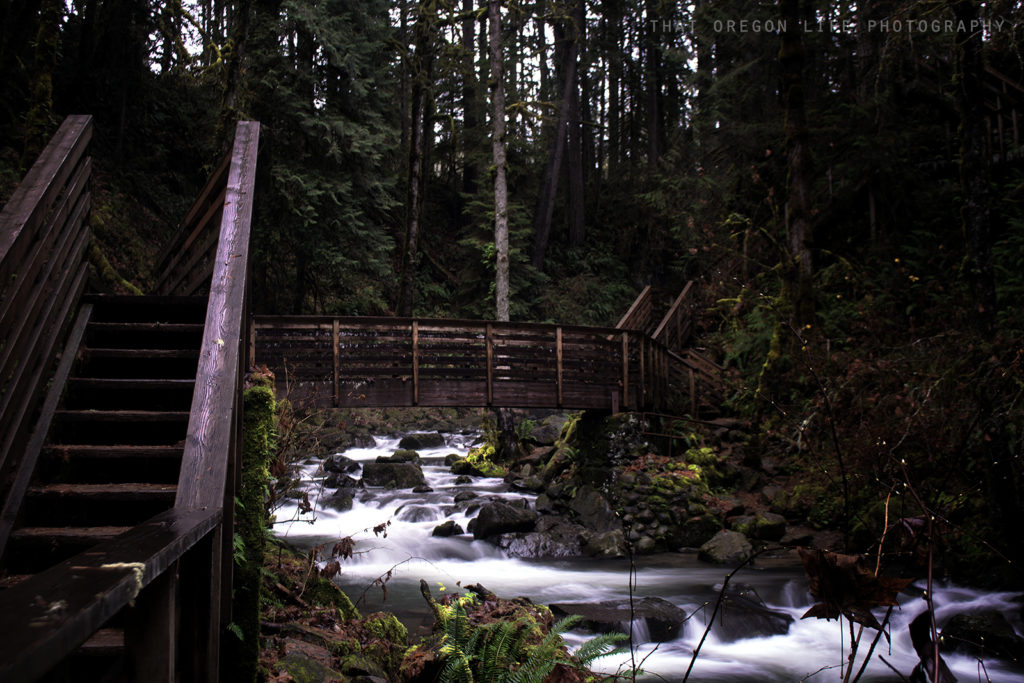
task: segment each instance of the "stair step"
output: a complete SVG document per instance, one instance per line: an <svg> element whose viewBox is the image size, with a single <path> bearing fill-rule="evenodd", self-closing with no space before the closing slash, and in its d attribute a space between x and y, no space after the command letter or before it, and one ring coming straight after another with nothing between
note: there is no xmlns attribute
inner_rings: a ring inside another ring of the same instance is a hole
<svg viewBox="0 0 1024 683"><path fill-rule="evenodd" d="M83 300L94 304L94 309L92 319L97 322L153 322L158 321L166 323L202 323L205 319L207 303L205 297L122 296L117 295L87 295Z"/></svg>
<svg viewBox="0 0 1024 683"><path fill-rule="evenodd" d="M80 647L77 653L87 656L115 656L122 653L125 642L124 630L119 628L104 628L98 630L84 643Z"/></svg>
<svg viewBox="0 0 1024 683"><path fill-rule="evenodd" d="M199 348L177 349L143 349L97 348L85 346L78 351L80 362L75 374L79 377L114 378L133 378L137 379L156 378L181 379L194 378L198 366Z"/></svg>
<svg viewBox="0 0 1024 683"><path fill-rule="evenodd" d="M108 526L74 527L63 526L57 527L43 527L25 527L16 529L12 532L11 537L19 540L41 542L70 542L90 545L112 539L130 530L132 526Z"/></svg>
<svg viewBox="0 0 1024 683"><path fill-rule="evenodd" d="M118 410L99 410L88 409L84 410L56 410L56 418L64 421L117 423L142 422L158 423L163 422L187 422L189 415L189 411Z"/></svg>
<svg viewBox="0 0 1024 683"><path fill-rule="evenodd" d="M76 444L172 445L183 441L187 433L187 426L190 413L186 410L170 411L126 410L57 410L50 434L50 443L55 444Z"/></svg>
<svg viewBox="0 0 1024 683"><path fill-rule="evenodd" d="M14 586L21 582L30 578L34 575L31 574L12 574L0 578L0 590L6 589Z"/></svg>
<svg viewBox="0 0 1024 683"><path fill-rule="evenodd" d="M28 489L29 496L61 499L73 497L83 499L100 498L106 501L131 502L131 501L160 499L172 502L178 487L174 484L134 483L102 483L98 484L60 483L33 486Z"/></svg>
<svg viewBox="0 0 1024 683"><path fill-rule="evenodd" d="M132 349L139 348L164 349L177 349L200 348L204 326L200 323L171 323L144 321L142 322L90 322L86 332L86 345L91 347Z"/></svg>
<svg viewBox="0 0 1024 683"><path fill-rule="evenodd" d="M88 377L72 377L68 379L64 402L64 408L71 409L94 408L94 409L141 408L151 410L165 410L182 409L190 406L194 387L194 378L173 378L167 379Z"/></svg>
<svg viewBox="0 0 1024 683"><path fill-rule="evenodd" d="M133 482L144 481L156 483L175 484L178 480L183 449L183 445L135 445L77 444L50 444L45 448L37 473L37 480L52 482L87 483Z"/></svg>
<svg viewBox="0 0 1024 683"><path fill-rule="evenodd" d="M93 444L49 444L44 451L50 456L67 462L79 459L87 460L91 459L104 460L108 459L119 460L137 459L174 460L180 459L183 452L183 447L179 445L115 445Z"/></svg>

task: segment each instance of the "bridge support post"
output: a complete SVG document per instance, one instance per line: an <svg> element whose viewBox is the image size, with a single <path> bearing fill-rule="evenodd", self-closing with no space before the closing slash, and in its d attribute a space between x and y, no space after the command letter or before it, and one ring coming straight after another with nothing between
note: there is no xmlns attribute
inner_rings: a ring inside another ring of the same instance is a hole
<svg viewBox="0 0 1024 683"><path fill-rule="evenodd" d="M413 406L418 405L419 401L419 388L418 384L419 366L419 354L418 321L414 320L411 327L412 341L412 362L413 384Z"/></svg>
<svg viewBox="0 0 1024 683"><path fill-rule="evenodd" d="M486 369L486 392L487 396L486 401L487 405L491 406L493 402L493 325L487 322L485 336L487 368Z"/></svg>
<svg viewBox="0 0 1024 683"><path fill-rule="evenodd" d="M629 381L629 336L627 332L623 332L621 337L622 339L622 404L624 408L630 406Z"/></svg>
<svg viewBox="0 0 1024 683"><path fill-rule="evenodd" d="M333 404L336 409L340 404L340 349L339 320L335 318L332 322L332 345L333 367Z"/></svg>
<svg viewBox="0 0 1024 683"><path fill-rule="evenodd" d="M557 407L561 408L563 404L563 332L561 327L556 327L556 356L557 388Z"/></svg>

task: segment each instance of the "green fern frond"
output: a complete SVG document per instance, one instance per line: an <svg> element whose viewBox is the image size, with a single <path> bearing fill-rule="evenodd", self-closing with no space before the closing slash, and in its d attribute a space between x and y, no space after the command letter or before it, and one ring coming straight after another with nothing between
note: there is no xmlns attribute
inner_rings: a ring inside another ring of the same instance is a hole
<svg viewBox="0 0 1024 683"><path fill-rule="evenodd" d="M609 633L599 635L583 643L573 656L578 665L585 668L589 668L590 664L595 660L602 657L628 652L628 649L617 644L628 640L628 635L621 633Z"/></svg>

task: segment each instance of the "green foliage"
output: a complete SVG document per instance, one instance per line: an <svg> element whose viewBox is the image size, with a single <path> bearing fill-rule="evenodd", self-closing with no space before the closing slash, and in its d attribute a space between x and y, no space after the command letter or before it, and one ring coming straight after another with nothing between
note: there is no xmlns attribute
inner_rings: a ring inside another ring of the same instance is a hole
<svg viewBox="0 0 1024 683"><path fill-rule="evenodd" d="M569 616L555 623L547 634L535 643L535 624L525 617L512 621L499 621L483 625L475 625L470 622L466 606L473 606L474 598L465 596L456 599L448 606L439 606L437 613L442 638L439 652L444 663L439 680L445 682L469 683L476 681L491 683L542 683L559 663L583 670L599 657L622 652L615 645L629 638L623 633L603 634L584 643L574 657L570 657L565 650L562 635L580 620L579 616Z"/></svg>

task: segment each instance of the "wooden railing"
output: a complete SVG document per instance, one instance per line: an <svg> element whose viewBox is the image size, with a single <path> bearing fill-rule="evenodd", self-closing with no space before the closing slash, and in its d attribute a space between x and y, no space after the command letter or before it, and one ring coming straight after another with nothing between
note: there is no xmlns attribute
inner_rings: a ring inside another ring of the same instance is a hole
<svg viewBox="0 0 1024 683"><path fill-rule="evenodd" d="M627 330L520 323L395 318L265 317L254 318L249 362L256 365L265 364L275 371L280 390L296 401L341 407L402 406L485 406L616 410L658 405L667 398L668 350L642 333Z"/></svg>
<svg viewBox="0 0 1024 683"><path fill-rule="evenodd" d="M671 351L678 352L686 347L692 334L692 313L694 282L689 281L675 300L664 317L651 335L653 339L663 344Z"/></svg>
<svg viewBox="0 0 1024 683"><path fill-rule="evenodd" d="M66 334L68 323L86 281L87 266L85 255L89 234L87 218L91 199L87 189L92 163L87 151L93 127L90 116L71 116L66 119L0 213L0 391L0 490L5 490L21 466L21 458Z"/></svg>
<svg viewBox="0 0 1024 683"><path fill-rule="evenodd" d="M116 614L124 614L127 680L166 681L217 681L219 673L219 637L230 618L231 511L236 479L239 475L240 393L243 370L248 249L259 124L239 122L227 169L211 195L221 197L221 206L207 213L220 216L215 258L210 262L189 258L177 279L195 292L206 287L200 273L210 269L209 300L195 389L175 507L124 534L15 585L0 594L0 681L28 681L46 674ZM188 251L189 239L178 241Z"/></svg>
<svg viewBox="0 0 1024 683"><path fill-rule="evenodd" d="M636 298L633 303L616 325L616 329L641 331L649 333L653 331L658 322L654 317L654 289L648 284Z"/></svg>

